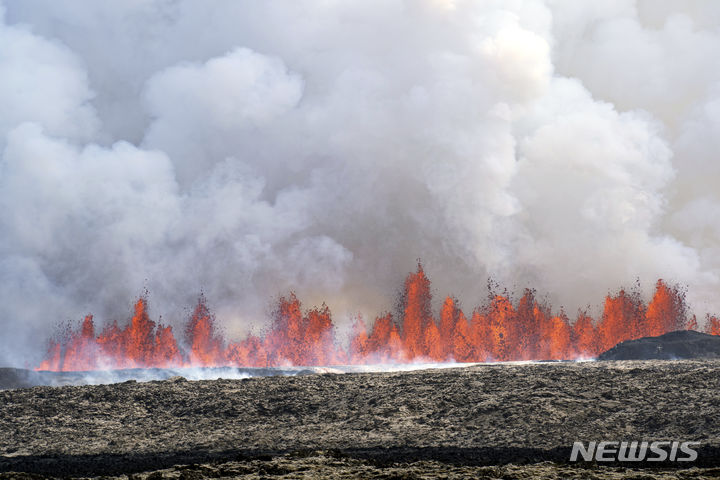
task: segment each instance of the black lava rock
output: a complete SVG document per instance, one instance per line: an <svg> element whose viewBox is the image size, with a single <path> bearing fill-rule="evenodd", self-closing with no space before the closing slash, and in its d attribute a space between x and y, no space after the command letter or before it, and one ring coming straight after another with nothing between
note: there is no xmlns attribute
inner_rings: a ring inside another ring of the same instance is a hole
<svg viewBox="0 0 720 480"><path fill-rule="evenodd" d="M642 360L711 359L720 359L720 336L706 334L690 330L670 332L656 337L648 337L622 342L598 356L598 360Z"/></svg>

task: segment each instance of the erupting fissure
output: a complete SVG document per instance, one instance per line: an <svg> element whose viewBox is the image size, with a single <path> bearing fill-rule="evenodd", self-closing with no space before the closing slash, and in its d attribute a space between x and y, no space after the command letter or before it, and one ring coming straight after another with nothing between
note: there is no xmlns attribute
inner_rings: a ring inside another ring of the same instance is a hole
<svg viewBox="0 0 720 480"><path fill-rule="evenodd" d="M467 362L590 358L622 341L682 329L697 329L696 318L689 315L682 289L658 280L652 301L646 305L637 292L620 291L606 297L602 316L596 321L582 310L572 323L564 312L553 314L550 307L536 298L534 291L528 289L515 304L507 295L491 294L486 305L474 309L469 318L461 310L456 299L450 296L445 299L437 319L432 315L430 282L420 264L417 271L409 275L405 282L400 319L388 313L377 318L369 332L360 317L354 323L348 348L343 348L337 340L329 308L324 305L303 312L300 301L294 294L279 299L268 331L263 336L251 335L239 342L228 342L216 331L214 319L202 294L185 329L182 341L178 342L171 327L156 323L149 318L147 300L144 296L136 302L133 317L123 329L114 322L97 335L92 315L87 315L78 331L67 331L50 342L48 353L37 370L76 371L109 368L218 366L244 366L248 367L394 363L418 361L446 361ZM707 316L706 333L720 335L720 318Z"/></svg>

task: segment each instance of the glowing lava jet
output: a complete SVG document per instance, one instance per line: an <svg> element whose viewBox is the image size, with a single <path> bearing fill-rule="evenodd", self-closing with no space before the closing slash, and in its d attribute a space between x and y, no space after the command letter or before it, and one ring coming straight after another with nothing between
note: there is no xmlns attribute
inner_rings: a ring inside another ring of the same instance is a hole
<svg viewBox="0 0 720 480"><path fill-rule="evenodd" d="M537 300L532 290L527 290L515 304L507 295L491 295L486 305L474 309L469 317L461 310L457 300L450 296L445 299L437 317L432 316L430 282L420 264L417 271L408 275L404 285L403 308L399 319L388 312L376 318L369 332L359 317L353 326L348 348L339 345L329 308L325 305L303 311L301 303L294 294L279 299L269 329L261 336L251 335L239 342L227 342L216 330L214 317L209 310L205 298L201 296L184 330L184 338L179 343L171 327L156 323L149 318L146 297L136 301L133 317L123 329L114 322L96 334L92 315L87 315L78 331L69 331L51 341L46 357L39 366L39 370L70 371L146 367L239 366L248 367L396 363L419 361L442 362L446 361L469 362L551 359L571 359L592 357L624 340L657 335L676 330L697 328L695 317L688 314L683 291L658 279L652 301L646 305L637 292L620 291L605 298L602 316L596 321L581 310L573 323L564 312L554 314L548 305ZM720 334L720 319L707 316L706 333Z"/></svg>

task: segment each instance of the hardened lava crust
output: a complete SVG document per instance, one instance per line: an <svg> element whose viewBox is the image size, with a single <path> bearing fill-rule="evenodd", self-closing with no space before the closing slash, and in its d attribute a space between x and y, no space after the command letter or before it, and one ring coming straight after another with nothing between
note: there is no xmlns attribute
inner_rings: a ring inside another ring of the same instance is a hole
<svg viewBox="0 0 720 480"><path fill-rule="evenodd" d="M634 475L644 478L711 478L720 476L720 361L654 361L555 362L522 364L486 364L462 368L422 370L407 372L324 374L260 377L237 380L187 381L183 378L89 386L35 387L0 391L0 473L0 478L126 476L123 478L310 478L318 476L345 478L621 478ZM696 463L634 466L568 462L573 441L668 440L700 442Z"/></svg>

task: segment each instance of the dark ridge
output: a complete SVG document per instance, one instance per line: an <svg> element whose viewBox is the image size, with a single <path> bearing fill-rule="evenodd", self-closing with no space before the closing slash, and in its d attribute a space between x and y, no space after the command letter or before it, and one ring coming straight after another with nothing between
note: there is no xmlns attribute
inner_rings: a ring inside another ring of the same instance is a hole
<svg viewBox="0 0 720 480"><path fill-rule="evenodd" d="M622 342L598 356L598 360L674 360L697 359L720 359L720 336L706 334L691 330L679 330L655 337L646 337Z"/></svg>
<svg viewBox="0 0 720 480"><path fill-rule="evenodd" d="M214 376L221 378L235 378L240 375L246 375L250 377L265 377L283 375L304 375L317 373L311 369L298 367L294 369L275 368L235 367L199 367L190 369L178 368L145 368L110 370L60 372L50 371L38 371L15 368L0 368L0 390L27 388L43 386L101 385L131 381L159 381L168 380L174 377L187 377L189 372L200 371L209 377Z"/></svg>
<svg viewBox="0 0 720 480"><path fill-rule="evenodd" d="M135 454L59 455L40 455L9 457L0 457L0 472L17 472L40 475L61 476L96 476L130 474L140 472L164 469L179 465L215 464L232 461L240 462L261 461L269 462L276 457L284 455L306 457L324 453L332 457L362 460L377 466L385 467L400 463L408 463L424 461L435 461L453 465L474 466L504 465L509 464L526 465L549 461L560 464L569 464L570 447L557 447L548 449L525 447L484 447L472 448L450 447L395 447L391 448L335 449L329 451L305 450L271 450L243 449L223 451L188 451ZM720 447L697 447L698 459L690 465L676 462L572 462L576 467L594 469L600 466L621 466L637 468L667 468L712 467L720 464Z"/></svg>
<svg viewBox="0 0 720 480"><path fill-rule="evenodd" d="M0 368L0 390L9 389L27 388L42 385L50 385L44 382L43 375L38 372L26 369L12 368Z"/></svg>

